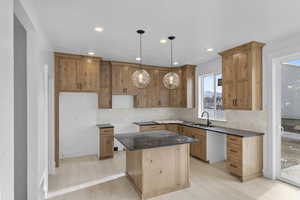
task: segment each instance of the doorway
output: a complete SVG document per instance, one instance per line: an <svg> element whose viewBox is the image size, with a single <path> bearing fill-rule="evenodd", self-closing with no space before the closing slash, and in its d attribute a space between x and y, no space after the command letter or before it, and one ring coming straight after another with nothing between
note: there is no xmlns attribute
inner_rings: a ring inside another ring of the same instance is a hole
<svg viewBox="0 0 300 200"><path fill-rule="evenodd" d="M27 78L26 80L27 75L26 56L27 56L26 49L27 49L26 38L26 30L17 18L18 17L14 16L14 167L14 175L15 179L14 184L14 200L27 200L27 157L28 159L27 152Z"/></svg>
<svg viewBox="0 0 300 200"><path fill-rule="evenodd" d="M289 60L281 64L281 128L280 144L281 143L280 171L279 175L280 179L287 182L295 185L300 186L300 58Z"/></svg>

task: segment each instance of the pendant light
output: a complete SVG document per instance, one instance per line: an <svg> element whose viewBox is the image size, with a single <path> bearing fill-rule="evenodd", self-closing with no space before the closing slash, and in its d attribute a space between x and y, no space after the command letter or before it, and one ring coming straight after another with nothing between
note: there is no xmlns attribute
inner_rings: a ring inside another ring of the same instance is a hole
<svg viewBox="0 0 300 200"><path fill-rule="evenodd" d="M179 77L177 73L172 71L173 63L173 41L175 38L175 36L169 36L168 38L171 42L171 57L170 72L165 75L163 79L163 83L166 88L171 89L175 89L179 86L180 82L180 81Z"/></svg>
<svg viewBox="0 0 300 200"><path fill-rule="evenodd" d="M139 61L140 69L136 71L132 74L132 79L134 86L136 86L138 88L146 88L150 82L151 78L149 74L146 70L143 69L142 64L142 34L146 33L145 32L144 30L137 30L137 32L139 35L140 42L139 57Z"/></svg>

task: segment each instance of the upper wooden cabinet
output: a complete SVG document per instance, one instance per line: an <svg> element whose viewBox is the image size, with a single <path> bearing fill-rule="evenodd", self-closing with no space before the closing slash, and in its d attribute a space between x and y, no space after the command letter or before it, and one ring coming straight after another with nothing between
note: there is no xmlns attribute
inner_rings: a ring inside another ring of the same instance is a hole
<svg viewBox="0 0 300 200"><path fill-rule="evenodd" d="M72 92L72 91L76 92L80 91L87 92L97 92L99 87L99 78L100 64L101 58L76 55L69 54L55 53L55 67L56 87L58 91L68 91Z"/></svg>
<svg viewBox="0 0 300 200"><path fill-rule="evenodd" d="M112 74L111 63L108 61L101 61L100 76L100 89L98 95L98 108L112 108Z"/></svg>
<svg viewBox="0 0 300 200"><path fill-rule="evenodd" d="M256 110L262 110L262 49L265 44L256 42L251 42L219 53L222 57L222 85L223 103L224 109Z"/></svg>
<svg viewBox="0 0 300 200"><path fill-rule="evenodd" d="M183 89L183 85L185 81L183 81L182 72L182 68L174 68L176 69L172 69L172 71L178 74L180 81L180 83L178 87L169 91L170 93L170 104L169 102L170 107L183 107Z"/></svg>
<svg viewBox="0 0 300 200"><path fill-rule="evenodd" d="M165 87L163 83L163 79L165 75L170 71L166 69L167 70L159 70L158 75L158 86L159 94L158 101L159 107L169 107L170 99L170 90Z"/></svg>
<svg viewBox="0 0 300 200"><path fill-rule="evenodd" d="M181 107L190 108L194 108L195 106L195 70L196 66L194 65L184 65L182 68L182 82L181 89L182 87Z"/></svg>

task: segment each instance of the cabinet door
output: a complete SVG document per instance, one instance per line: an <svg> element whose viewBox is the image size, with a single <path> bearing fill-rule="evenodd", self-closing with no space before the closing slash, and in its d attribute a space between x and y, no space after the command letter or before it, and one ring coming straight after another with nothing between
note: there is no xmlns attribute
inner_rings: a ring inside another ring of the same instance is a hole
<svg viewBox="0 0 300 200"><path fill-rule="evenodd" d="M168 107L169 105L170 97L170 93L169 89L166 88L163 83L163 79L165 75L170 71L166 70L159 70L159 103L160 107Z"/></svg>
<svg viewBox="0 0 300 200"><path fill-rule="evenodd" d="M235 67L238 63L236 59L234 61L233 56L229 55L230 56L223 56L222 61L223 62L222 67L222 91L223 105L224 109L233 109L235 108L236 90L236 84L235 86L236 78L236 72Z"/></svg>
<svg viewBox="0 0 300 200"><path fill-rule="evenodd" d="M171 89L170 92L170 106L173 107L182 107L182 101L183 95L182 97L183 89L182 72L182 70L180 69L179 69L172 70L178 74L180 81L180 82L179 86L175 89Z"/></svg>
<svg viewBox="0 0 300 200"><path fill-rule="evenodd" d="M100 158L104 158L113 156L113 135L109 134L105 135L101 135L100 138Z"/></svg>
<svg viewBox="0 0 300 200"><path fill-rule="evenodd" d="M146 89L147 107L158 107L159 105L159 99L158 76L158 70L157 70L149 69L151 70L147 70L151 78L151 82L149 84L145 89Z"/></svg>
<svg viewBox="0 0 300 200"><path fill-rule="evenodd" d="M98 91L99 89L99 75L100 65L100 61L101 60L92 58L86 57L85 56L82 60L82 64L78 67L78 75L80 83L80 87L81 91Z"/></svg>
<svg viewBox="0 0 300 200"><path fill-rule="evenodd" d="M131 64L126 66L128 66L128 73L127 77L128 87L127 94L130 95L138 95L139 91L139 87L138 89L133 83L132 77L133 73L140 69L138 65Z"/></svg>
<svg viewBox="0 0 300 200"><path fill-rule="evenodd" d="M179 134L179 126L176 124L167 124L166 127L167 130L175 133Z"/></svg>
<svg viewBox="0 0 300 200"><path fill-rule="evenodd" d="M112 108L112 80L111 67L111 63L107 61L103 61L101 62L100 73L100 91L98 95L99 98L98 105L99 108Z"/></svg>
<svg viewBox="0 0 300 200"><path fill-rule="evenodd" d="M236 100L235 105L237 109L251 109L252 102L251 89L251 72L249 62L250 64L249 57L249 51L245 50L233 56L235 66L236 76Z"/></svg>
<svg viewBox="0 0 300 200"><path fill-rule="evenodd" d="M59 90L62 91L79 91L80 89L80 84L78 80L77 73L78 68L81 64L81 62L80 58L66 57L59 57L58 60L58 75L57 73L59 80Z"/></svg>
<svg viewBox="0 0 300 200"><path fill-rule="evenodd" d="M128 82L128 66L127 66L124 64L116 63L112 63L112 94L115 95L125 95L127 94Z"/></svg>

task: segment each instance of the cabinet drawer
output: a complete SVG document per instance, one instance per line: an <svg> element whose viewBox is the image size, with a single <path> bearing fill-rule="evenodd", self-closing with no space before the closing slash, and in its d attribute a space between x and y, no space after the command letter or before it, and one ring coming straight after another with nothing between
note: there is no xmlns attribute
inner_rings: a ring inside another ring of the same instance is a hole
<svg viewBox="0 0 300 200"><path fill-rule="evenodd" d="M242 176L242 172L241 163L240 163L236 161L230 161L229 164L229 169L231 173L238 176Z"/></svg>
<svg viewBox="0 0 300 200"><path fill-rule="evenodd" d="M140 126L140 131L148 131L161 130L165 130L165 126L163 125L152 125L148 126Z"/></svg>
<svg viewBox="0 0 300 200"><path fill-rule="evenodd" d="M230 144L234 144L240 146L242 145L242 137L236 136L227 136L227 144L232 145Z"/></svg>
<svg viewBox="0 0 300 200"><path fill-rule="evenodd" d="M100 134L103 135L113 135L113 128L104 128L100 129Z"/></svg>
<svg viewBox="0 0 300 200"><path fill-rule="evenodd" d="M235 160L242 161L242 151L241 149L234 146L228 146L227 149L228 160Z"/></svg>

